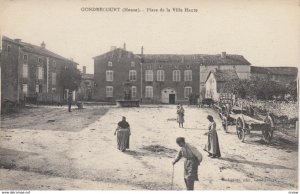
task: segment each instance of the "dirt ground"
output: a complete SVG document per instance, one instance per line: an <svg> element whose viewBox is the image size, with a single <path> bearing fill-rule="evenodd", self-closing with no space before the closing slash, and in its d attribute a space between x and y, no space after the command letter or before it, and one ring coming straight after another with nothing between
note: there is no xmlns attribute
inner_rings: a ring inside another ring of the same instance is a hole
<svg viewBox="0 0 300 194"><path fill-rule="evenodd" d="M298 188L298 139L278 132L274 134L273 144L268 145L263 143L260 133L250 134L242 144L235 135L235 127L229 127L229 133L225 133L221 128L221 123L215 112L209 109L185 106L185 129L179 128L176 122L176 106L144 106L136 108L98 107L94 106L79 111L75 110L71 113L67 112L66 107L44 107L27 109L18 114L3 116L1 120L0 143L0 190L12 189L45 190L75 190L79 189L90 190L171 190L172 161L179 149L174 139L179 136L184 136L188 142L196 146L202 153L204 157L199 170L199 181L195 185L195 189L202 190L274 190L290 190ZM218 159L210 159L203 150L208 137L203 134L207 131L208 122L205 117L210 114L216 118L222 158ZM117 123L122 116L126 116L132 128L132 134L130 138L130 149L123 153L116 149L116 138L113 134ZM175 165L174 182L173 189L180 190L185 189L183 178L183 160Z"/></svg>

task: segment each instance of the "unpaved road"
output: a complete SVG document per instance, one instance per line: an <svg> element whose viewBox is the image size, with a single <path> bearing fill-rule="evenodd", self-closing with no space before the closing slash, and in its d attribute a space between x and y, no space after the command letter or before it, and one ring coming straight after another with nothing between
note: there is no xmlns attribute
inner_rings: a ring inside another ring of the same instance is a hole
<svg viewBox="0 0 300 194"><path fill-rule="evenodd" d="M172 167L171 162L179 149L175 142L176 137L184 136L188 142L196 146L203 153L204 158L199 169L199 182L195 183L195 188L200 190L219 189L223 190L232 189L270 189L289 190L298 188L298 148L297 139L280 133L275 133L274 143L266 145L262 142L260 134L247 138L245 143L241 143L236 136L234 127L230 128L227 134L222 131L220 121L211 109L201 109L194 107L185 107L185 129L178 128L176 121L176 106L144 106L139 108L89 107L81 111L66 112L66 108L39 108L18 114L1 118L0 145L0 190L11 189L46 190L66 190L89 189L105 190L109 189L118 190L142 189L161 190L169 190L171 186ZM208 138L204 134L207 130L207 122L206 117L209 113L216 117L222 158L218 159L208 158L206 153L202 150ZM116 138L113 134L117 123L122 116L126 116L132 128L132 135L130 141L130 150L124 153L116 150ZM185 189L183 178L183 160L175 165L174 189Z"/></svg>

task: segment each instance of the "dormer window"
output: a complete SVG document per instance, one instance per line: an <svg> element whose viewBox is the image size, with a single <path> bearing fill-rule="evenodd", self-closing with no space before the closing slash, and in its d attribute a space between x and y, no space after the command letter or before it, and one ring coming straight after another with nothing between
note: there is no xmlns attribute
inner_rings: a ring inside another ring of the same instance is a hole
<svg viewBox="0 0 300 194"><path fill-rule="evenodd" d="M160 70L162 67L163 69L163 65L159 65Z"/></svg>
<svg viewBox="0 0 300 194"><path fill-rule="evenodd" d="M190 69L190 65L186 65L186 68L189 69Z"/></svg>
<svg viewBox="0 0 300 194"><path fill-rule="evenodd" d="M110 60L108 63L108 66L112 67L110 66L112 66L112 62Z"/></svg>
<svg viewBox="0 0 300 194"><path fill-rule="evenodd" d="M135 62L131 62L131 67L135 67Z"/></svg>
<svg viewBox="0 0 300 194"><path fill-rule="evenodd" d="M41 63L42 63L42 59L40 58L38 58L38 62Z"/></svg>

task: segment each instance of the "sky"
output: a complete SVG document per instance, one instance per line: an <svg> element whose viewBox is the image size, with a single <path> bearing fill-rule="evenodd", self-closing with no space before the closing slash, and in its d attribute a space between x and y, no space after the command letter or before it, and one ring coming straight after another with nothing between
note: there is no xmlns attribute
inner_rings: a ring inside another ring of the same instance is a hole
<svg viewBox="0 0 300 194"><path fill-rule="evenodd" d="M87 73L93 73L94 66L92 57L108 52L112 46L122 47L126 42L126 49L135 53L139 54L143 45L145 54L219 54L224 51L230 54L236 54L243 55L253 66L299 66L300 62L300 1L296 0L190 0L181 1L161 0L142 1L130 0L125 1L107 0L46 0L42 1L32 0L0 0L0 33L13 39L19 38L26 42L37 45L44 41L47 49L67 58L72 58L79 63L79 68L87 65ZM120 8L141 9L140 13L132 12L81 11L82 7ZM197 9L197 12L174 12L172 8L191 9ZM147 8L156 9L164 9L164 12L147 12ZM168 7L170 12L165 11Z"/></svg>

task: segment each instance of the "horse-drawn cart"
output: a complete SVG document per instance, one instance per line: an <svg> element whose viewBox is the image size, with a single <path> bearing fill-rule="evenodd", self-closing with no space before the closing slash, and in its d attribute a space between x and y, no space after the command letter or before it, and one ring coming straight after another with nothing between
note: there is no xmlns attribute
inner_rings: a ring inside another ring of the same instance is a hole
<svg viewBox="0 0 300 194"><path fill-rule="evenodd" d="M273 135L273 121L272 119L268 114L264 120L261 120L255 119L246 115L241 114L237 114L235 115L230 115L236 119L236 131L238 138L241 142L244 142L245 138L246 135L250 134L250 132L256 131L260 131L262 132L263 140L267 143L271 143L271 142Z"/></svg>

